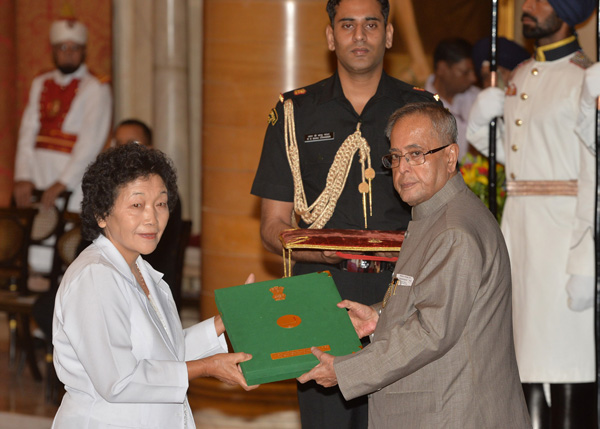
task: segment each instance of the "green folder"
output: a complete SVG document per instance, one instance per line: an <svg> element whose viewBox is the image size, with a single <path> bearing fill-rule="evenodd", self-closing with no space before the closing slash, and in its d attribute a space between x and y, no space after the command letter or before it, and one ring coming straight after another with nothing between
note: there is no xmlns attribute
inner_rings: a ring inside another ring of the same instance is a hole
<svg viewBox="0 0 600 429"><path fill-rule="evenodd" d="M330 273L325 271L215 290L215 299L231 343L235 352L244 352L252 354L253 358L240 364L243 373L248 385L260 384L298 377L312 368L320 362L309 350L314 346L336 357L360 351L361 344L348 315L347 311L336 306L341 299Z"/></svg>

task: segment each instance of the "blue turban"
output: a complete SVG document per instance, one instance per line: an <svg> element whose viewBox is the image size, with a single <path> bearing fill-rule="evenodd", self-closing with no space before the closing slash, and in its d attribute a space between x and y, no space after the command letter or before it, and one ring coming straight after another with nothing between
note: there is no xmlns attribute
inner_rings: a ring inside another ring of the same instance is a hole
<svg viewBox="0 0 600 429"><path fill-rule="evenodd" d="M596 0L547 0L553 8L557 15L571 27L574 27L588 19L596 7Z"/></svg>
<svg viewBox="0 0 600 429"><path fill-rule="evenodd" d="M497 42L497 65L512 70L523 61L531 57L531 54L523 47L515 42L502 37L498 37ZM475 71L481 80L480 74L483 61L490 61L490 37L486 37L476 42L473 48L472 58Z"/></svg>

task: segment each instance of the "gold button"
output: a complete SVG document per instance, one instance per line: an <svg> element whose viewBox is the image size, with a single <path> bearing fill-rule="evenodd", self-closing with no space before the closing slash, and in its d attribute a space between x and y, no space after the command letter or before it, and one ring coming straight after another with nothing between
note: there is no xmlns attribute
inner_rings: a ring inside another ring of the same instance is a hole
<svg viewBox="0 0 600 429"><path fill-rule="evenodd" d="M521 126L523 123L523 122L521 119L517 119L515 122L515 123L517 126Z"/></svg>
<svg viewBox="0 0 600 429"><path fill-rule="evenodd" d="M539 72L537 68L535 68L531 70L531 74L535 76L536 76L540 73Z"/></svg>
<svg viewBox="0 0 600 429"><path fill-rule="evenodd" d="M522 100L526 100L528 99L528 95L526 93L522 93L520 97L521 97Z"/></svg>
<svg viewBox="0 0 600 429"><path fill-rule="evenodd" d="M514 143L511 147L511 148L514 152L518 151L518 146L515 144Z"/></svg>
<svg viewBox="0 0 600 429"><path fill-rule="evenodd" d="M516 175L513 173L511 173L510 176L512 180L515 180L516 179Z"/></svg>

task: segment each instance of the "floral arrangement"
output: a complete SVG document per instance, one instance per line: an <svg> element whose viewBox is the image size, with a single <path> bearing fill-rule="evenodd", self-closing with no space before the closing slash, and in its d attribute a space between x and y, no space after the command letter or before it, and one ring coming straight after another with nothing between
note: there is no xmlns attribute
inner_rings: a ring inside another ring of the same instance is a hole
<svg viewBox="0 0 600 429"><path fill-rule="evenodd" d="M469 152L463 159L461 164L460 171L466 184L482 201L489 208L488 183L488 176L489 166L488 159L480 155L473 156ZM497 194L496 198L497 208L497 219L500 224L506 195L505 172L503 164L496 164L497 186Z"/></svg>

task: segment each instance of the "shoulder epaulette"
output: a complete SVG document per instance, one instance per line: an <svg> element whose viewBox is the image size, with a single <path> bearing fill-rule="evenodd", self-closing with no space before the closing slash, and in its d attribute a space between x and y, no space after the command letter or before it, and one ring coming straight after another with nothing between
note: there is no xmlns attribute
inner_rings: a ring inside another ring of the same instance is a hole
<svg viewBox="0 0 600 429"><path fill-rule="evenodd" d="M428 91L424 89L424 88L416 86L415 87L414 85L412 89L415 91L424 92L424 93ZM436 93L434 94L432 94L432 96L434 99L434 100L439 102L440 100L440 96Z"/></svg>
<svg viewBox="0 0 600 429"><path fill-rule="evenodd" d="M280 94L279 98L282 103L287 99L291 98L295 96L306 94L306 92L307 92L305 88L299 88L301 89L297 89L284 93L280 93Z"/></svg>
<svg viewBox="0 0 600 429"><path fill-rule="evenodd" d="M590 67L593 63L585 54L584 52L580 50L579 52L578 50L570 60L570 62L584 69L586 69Z"/></svg>

